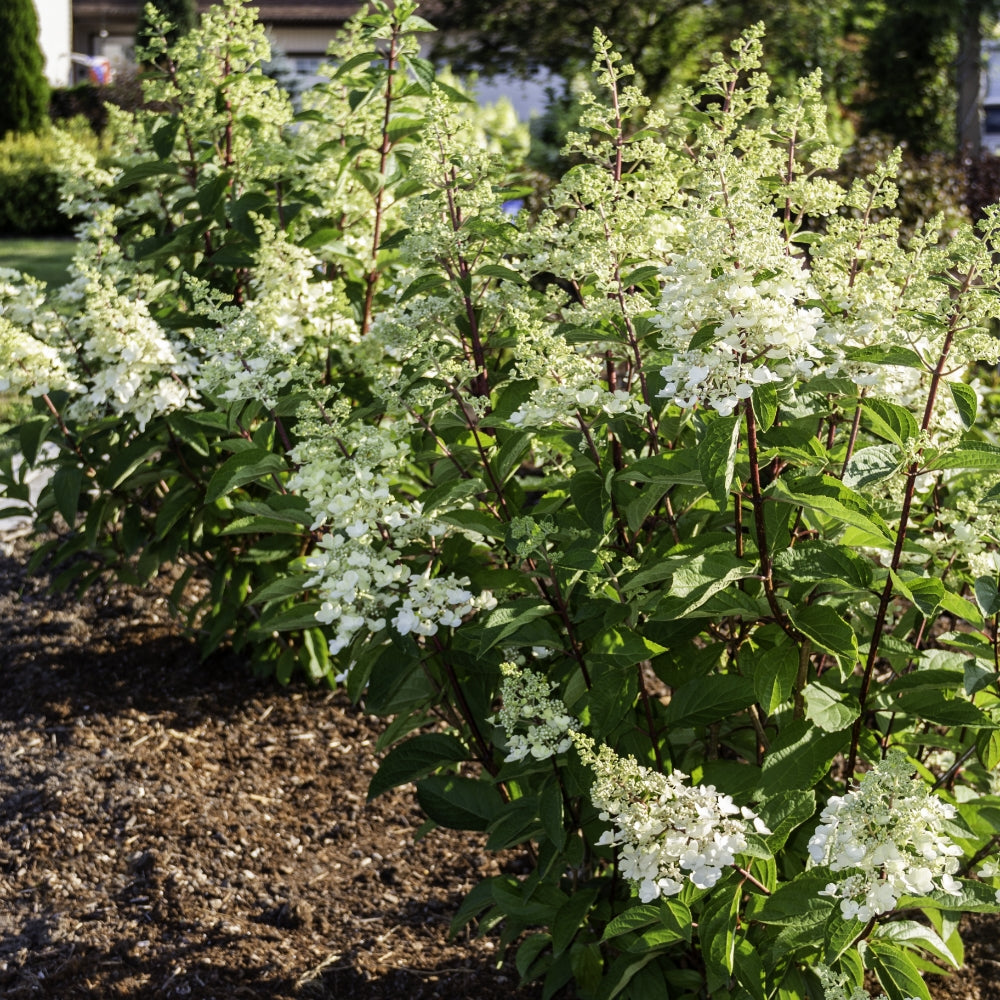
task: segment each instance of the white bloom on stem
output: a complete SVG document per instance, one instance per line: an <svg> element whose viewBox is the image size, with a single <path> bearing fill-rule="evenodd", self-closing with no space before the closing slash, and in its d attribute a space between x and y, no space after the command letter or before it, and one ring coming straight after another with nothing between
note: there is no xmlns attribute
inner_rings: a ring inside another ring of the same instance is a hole
<svg viewBox="0 0 1000 1000"><path fill-rule="evenodd" d="M571 733L579 727L579 721L570 714L561 700L552 696L553 684L538 672L519 668L514 662L504 662L501 666L501 691L502 707L493 720L503 728L507 736L506 746L509 751L505 761L515 761L530 756L540 761L568 750L572 743Z"/></svg>
<svg viewBox="0 0 1000 1000"><path fill-rule="evenodd" d="M752 823L757 833L766 834L770 832L751 809L738 807L729 796L718 792L714 786L685 785L686 775L676 771L666 775L642 766L632 757L621 758L607 745L595 753L593 740L577 732L573 737L582 760L596 774L590 796L602 819L614 825L597 842L618 846L620 872L637 885L639 898L643 903L679 893L687 880L699 889L712 888L747 846L748 823Z"/></svg>
<svg viewBox="0 0 1000 1000"><path fill-rule="evenodd" d="M953 895L961 890L955 876L963 850L952 842L942 826L956 814L953 806L931 795L922 781L913 777L913 769L904 753L894 751L861 778L860 785L841 796L830 797L821 815L821 822L807 845L814 864L827 864L833 872L850 872L843 880L829 884L823 894L839 899L843 918L865 921L894 909L902 895L922 896L937 889Z"/></svg>

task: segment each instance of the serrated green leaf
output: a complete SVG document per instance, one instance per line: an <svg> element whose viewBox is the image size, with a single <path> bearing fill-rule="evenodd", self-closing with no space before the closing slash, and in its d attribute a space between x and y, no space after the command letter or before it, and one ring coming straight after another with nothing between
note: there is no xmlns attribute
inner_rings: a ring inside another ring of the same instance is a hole
<svg viewBox="0 0 1000 1000"><path fill-rule="evenodd" d="M941 936L934 928L911 920L893 920L887 922L880 931L880 938L893 941L906 948L918 948L950 965L955 969L960 969L961 963Z"/></svg>
<svg viewBox="0 0 1000 1000"><path fill-rule="evenodd" d="M1000 613L1000 589L995 575L985 575L977 578L975 582L975 595L978 606L985 617L991 617Z"/></svg>
<svg viewBox="0 0 1000 1000"><path fill-rule="evenodd" d="M284 460L275 454L260 448L251 447L246 450L231 456L216 471L212 477L206 490L206 502L212 503L243 485L287 471L287 466Z"/></svg>
<svg viewBox="0 0 1000 1000"><path fill-rule="evenodd" d="M504 804L497 789L485 781L457 776L431 775L417 781L417 798L423 811L439 825L451 829L485 831L503 809Z"/></svg>
<svg viewBox="0 0 1000 1000"><path fill-rule="evenodd" d="M752 678L755 700L768 716L790 698L799 667L799 654L796 647L788 645L780 648L766 648L742 654L740 658L741 671Z"/></svg>
<svg viewBox="0 0 1000 1000"><path fill-rule="evenodd" d="M837 905L834 899L821 894L831 880L830 872L820 873L811 871L799 875L793 879L780 885L763 903L754 915L754 919L762 923L783 926L804 926L824 924Z"/></svg>
<svg viewBox="0 0 1000 1000"><path fill-rule="evenodd" d="M852 489L865 489L889 478L898 472L902 464L902 457L895 445L874 445L861 449L852 456L845 469L843 477L844 484Z"/></svg>
<svg viewBox="0 0 1000 1000"><path fill-rule="evenodd" d="M833 608L826 605L813 604L796 608L791 616L794 626L811 640L815 646L827 652L850 661L858 657L857 639L852 628Z"/></svg>
<svg viewBox="0 0 1000 1000"><path fill-rule="evenodd" d="M777 416L779 407L777 390L773 384L762 384L754 387L751 402L759 430L766 432L772 427Z"/></svg>
<svg viewBox="0 0 1000 1000"><path fill-rule="evenodd" d="M969 469L1000 469L1000 447L984 442L966 441L961 444L940 454L929 463L926 471Z"/></svg>
<svg viewBox="0 0 1000 1000"><path fill-rule="evenodd" d="M860 706L855 697L841 692L815 681L806 686L803 693L806 707L806 718L826 732L836 732L853 723L860 713Z"/></svg>
<svg viewBox="0 0 1000 1000"><path fill-rule="evenodd" d="M769 797L786 790L810 789L822 774L827 773L833 758L847 747L850 739L850 729L835 733L826 733L804 720L795 720L786 725L772 742L770 749L764 759L761 777L760 790L763 796Z"/></svg>
<svg viewBox="0 0 1000 1000"><path fill-rule="evenodd" d="M423 733L395 746L380 763L376 774L372 777L366 796L369 802L387 790L423 777L442 766L465 761L469 755L464 745L454 736L444 733Z"/></svg>
<svg viewBox="0 0 1000 1000"><path fill-rule="evenodd" d="M727 505L735 469L735 458L739 436L739 419L736 415L729 417L720 417L709 423L698 449L699 469L706 488L713 499L723 510Z"/></svg>
<svg viewBox="0 0 1000 1000"><path fill-rule="evenodd" d="M723 718L727 718L747 708L754 700L753 685L748 678L730 674L725 674L706 678L697 678L679 686L673 691L670 702L664 710L664 719L672 728L702 726Z"/></svg>
<svg viewBox="0 0 1000 1000"><path fill-rule="evenodd" d="M877 397L865 399L862 412L865 424L875 434L893 443L901 446L919 433L919 425L916 419L908 409L899 405Z"/></svg>
<svg viewBox="0 0 1000 1000"><path fill-rule="evenodd" d="M932 1000L930 993L917 967L909 956L902 948L875 940L869 940L862 956L866 967L873 972L890 1000L906 1000L911 997L920 1000Z"/></svg>
<svg viewBox="0 0 1000 1000"><path fill-rule="evenodd" d="M968 384L961 382L949 382L949 387L964 427L968 430L975 422L978 409L978 396L975 390Z"/></svg>
<svg viewBox="0 0 1000 1000"><path fill-rule="evenodd" d="M502 641L512 636L524 625L553 611L549 603L530 598L521 598L509 604L502 605L489 613L482 625L481 641L478 655L482 656L486 652Z"/></svg>

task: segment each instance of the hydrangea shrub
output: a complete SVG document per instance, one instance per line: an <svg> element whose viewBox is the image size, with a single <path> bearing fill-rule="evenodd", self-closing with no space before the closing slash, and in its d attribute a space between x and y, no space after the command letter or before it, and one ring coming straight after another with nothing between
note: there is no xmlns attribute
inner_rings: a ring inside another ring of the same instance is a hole
<svg viewBox="0 0 1000 1000"><path fill-rule="evenodd" d="M7 507L23 506L32 464L53 473L32 514L52 535L37 555L57 562L60 583L82 587L106 573L141 583L172 567L175 600L208 651L227 642L284 682L296 671L344 688L387 721L370 795L413 781L428 823L478 832L489 849L521 851L527 873L495 875L475 888L454 917L515 945L518 971L550 997L751 1000L858 1000L871 974L890 1000L929 1000L928 978L962 965L961 914L998 911L999 782L1000 444L990 368L1000 356L993 326L1000 311L996 211L976 228L946 232L933 220L903 239L893 215L898 157L844 186L834 179L840 153L828 139L818 73L774 101L759 68L762 28L753 28L669 109L651 107L605 37L595 37L595 84L567 150L568 173L541 196L496 122L418 55L424 23L410 3L373 4L331 49L330 81L292 103L260 70L268 43L250 14L235 2L217 5L173 47L152 39L144 110L112 113L116 158L107 168L67 149L64 204L85 219L71 283L56 292L9 272L0 284L0 387L30 397L36 413L11 433L26 462L2 461Z"/></svg>

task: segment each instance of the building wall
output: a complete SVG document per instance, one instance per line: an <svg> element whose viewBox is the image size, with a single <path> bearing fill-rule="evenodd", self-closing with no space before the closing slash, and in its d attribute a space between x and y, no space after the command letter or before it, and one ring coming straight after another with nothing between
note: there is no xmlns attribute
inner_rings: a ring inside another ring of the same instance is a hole
<svg viewBox="0 0 1000 1000"><path fill-rule="evenodd" d="M45 74L52 86L65 86L70 82L71 66L70 60L72 23L71 0L34 0L39 23L39 41L45 60Z"/></svg>

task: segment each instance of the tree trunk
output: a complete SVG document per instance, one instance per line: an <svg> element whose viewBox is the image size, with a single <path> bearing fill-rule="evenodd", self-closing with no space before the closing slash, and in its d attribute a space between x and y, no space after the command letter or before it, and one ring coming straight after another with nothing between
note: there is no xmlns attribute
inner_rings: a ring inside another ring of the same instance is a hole
<svg viewBox="0 0 1000 1000"><path fill-rule="evenodd" d="M957 152L960 160L978 159L981 149L980 97L981 90L982 0L964 0L960 7L959 42L956 70L956 78L958 99L956 112L957 140Z"/></svg>

